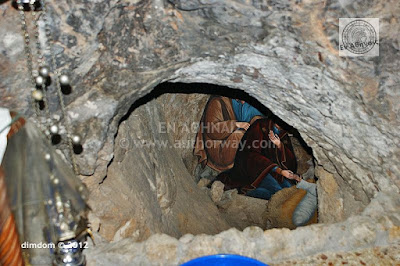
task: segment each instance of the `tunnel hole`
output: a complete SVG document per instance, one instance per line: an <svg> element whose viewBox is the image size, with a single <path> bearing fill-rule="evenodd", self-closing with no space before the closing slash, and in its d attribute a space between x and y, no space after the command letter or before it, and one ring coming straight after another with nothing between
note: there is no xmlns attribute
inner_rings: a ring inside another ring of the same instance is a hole
<svg viewBox="0 0 400 266"><path fill-rule="evenodd" d="M228 114L236 116L232 100L238 99L242 107L254 108L264 116L252 123L247 130L236 128L244 134L238 139L239 145L254 127L258 126L265 131L270 119L279 123L281 131L276 134L282 134L282 145L295 154L294 158L297 170L293 169L294 173L314 180L314 169L312 152L301 137L298 131L276 116L258 100L242 90L202 83L162 83L154 88L151 92L133 103L126 115L121 118L117 135L115 139L114 156L108 167L107 178L101 181L101 188L113 191L114 198L109 210L118 215L113 215L103 208L98 216L101 225L108 229L99 231L109 240L113 240L134 235L138 241L145 239L155 232L161 232L177 237L187 234L215 234L233 227L242 230L249 226L258 226L264 229L279 227L295 228L297 226L316 222L316 207L305 224L294 224L293 214L300 201L305 197L305 189L292 200L297 190L295 181L283 178L279 179L279 171L285 170L289 161L288 153L284 155L285 159L277 162L270 158L273 163L260 167L271 168L263 175L271 174L277 184L281 185L281 189L266 194L248 193L255 190L256 179L263 173L253 174L252 181L246 185L234 186L235 182L226 182L226 174L231 172L237 165L236 159L228 169L221 170L199 163L199 156L195 154L196 137L199 133L199 126L212 99L223 98L233 105ZM286 189L282 184L283 179L292 186ZM269 140L270 149L274 149L273 143ZM247 169L258 166L250 164ZM274 206L267 206L274 201ZM284 207L289 204L293 206Z"/></svg>

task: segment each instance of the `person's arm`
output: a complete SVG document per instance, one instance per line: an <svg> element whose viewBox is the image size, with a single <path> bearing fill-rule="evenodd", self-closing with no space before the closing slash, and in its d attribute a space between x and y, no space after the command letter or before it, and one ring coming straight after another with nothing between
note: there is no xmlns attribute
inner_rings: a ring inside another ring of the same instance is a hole
<svg viewBox="0 0 400 266"><path fill-rule="evenodd" d="M276 166L272 168L270 172L272 173L276 173L285 177L289 179L294 179L295 174L293 174L293 172L289 170L284 170L279 167L280 166Z"/></svg>
<svg viewBox="0 0 400 266"><path fill-rule="evenodd" d="M236 125L238 129L243 129L241 130L247 131L247 130L250 126L250 124L246 122L236 122Z"/></svg>
<svg viewBox="0 0 400 266"><path fill-rule="evenodd" d="M250 125L254 123L256 120L264 118L263 116L257 115L253 117L250 121Z"/></svg>
<svg viewBox="0 0 400 266"><path fill-rule="evenodd" d="M296 172L297 170L297 160L296 160L292 145L291 144L290 139L288 139L287 144L287 145L284 144L279 137L270 130L269 134L268 135L271 142L276 146L277 152L277 158L284 167L291 170L291 171ZM287 134L284 138L288 138Z"/></svg>
<svg viewBox="0 0 400 266"><path fill-rule="evenodd" d="M289 179L292 179L298 181L302 179L297 175L292 172L293 171L288 170L284 170L277 166L275 166L271 171L283 176Z"/></svg>

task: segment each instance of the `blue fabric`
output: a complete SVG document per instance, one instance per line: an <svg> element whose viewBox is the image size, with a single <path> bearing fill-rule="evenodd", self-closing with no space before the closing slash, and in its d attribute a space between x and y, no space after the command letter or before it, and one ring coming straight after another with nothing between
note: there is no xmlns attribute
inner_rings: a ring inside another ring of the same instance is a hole
<svg viewBox="0 0 400 266"><path fill-rule="evenodd" d="M268 190L260 187L257 188L246 193L246 196L268 200L272 197L273 194Z"/></svg>
<svg viewBox="0 0 400 266"><path fill-rule="evenodd" d="M278 167L279 166L275 166L271 171L272 172L276 172L276 171Z"/></svg>
<svg viewBox="0 0 400 266"><path fill-rule="evenodd" d="M296 187L307 191L307 193L300 202L297 206L293 214L292 219L294 225L298 226L302 226L309 222L309 221L313 216L317 208L317 197L316 184L314 183L310 183L306 181L302 180L300 180Z"/></svg>
<svg viewBox="0 0 400 266"><path fill-rule="evenodd" d="M262 180L257 188L253 190L246 193L247 196L264 199L269 200L272 196L274 194L280 190L284 189L282 188L287 188L292 186L292 185L285 177L284 180L280 185L278 182L271 174L267 174L267 176Z"/></svg>
<svg viewBox="0 0 400 266"><path fill-rule="evenodd" d="M280 131L278 128L275 127L277 126L273 125L272 130L273 128L273 133L277 135L279 135Z"/></svg>
<svg viewBox="0 0 400 266"><path fill-rule="evenodd" d="M245 122L249 123L253 117L258 115L260 116L264 116L261 112L257 110L257 109L246 102L243 103L243 104L239 101L235 99L232 99L232 103L235 116L237 121L240 122Z"/></svg>

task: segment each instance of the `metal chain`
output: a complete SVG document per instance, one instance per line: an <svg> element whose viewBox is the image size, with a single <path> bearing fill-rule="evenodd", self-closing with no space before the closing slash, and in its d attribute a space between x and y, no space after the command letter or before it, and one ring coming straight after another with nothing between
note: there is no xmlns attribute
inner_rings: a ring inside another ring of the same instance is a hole
<svg viewBox="0 0 400 266"><path fill-rule="evenodd" d="M75 159L73 155L73 150L72 135L70 134L71 130L71 124L68 116L65 109L65 106L62 94L62 89L60 83L59 76L59 72L58 72L52 44L53 43L53 39L51 35L51 30L49 24L46 7L45 0L41 0L40 3L42 8L43 20L44 18L46 36L49 48L49 51L51 59L50 69L53 69L53 72L59 101L61 109L62 114L64 119L65 126L67 133L67 140L69 148L69 153L75 174L78 175L79 173Z"/></svg>
<svg viewBox="0 0 400 266"><path fill-rule="evenodd" d="M33 21L34 21L34 33L36 44L37 55L38 59L37 60L38 68L44 65L43 56L43 55L41 52L41 46L39 38L39 29L38 20L39 18L37 14L35 6L33 1L30 1L29 4L30 9L31 9Z"/></svg>
<svg viewBox="0 0 400 266"><path fill-rule="evenodd" d="M69 239L69 244L72 241L77 244L82 245L80 233L75 232L82 217L77 215L73 217L72 213L73 209L70 202L65 198L61 198L60 181L56 182L56 178L52 182L50 175L50 180L53 184L54 200L46 204L47 206L51 205L56 207L57 217L53 223L54 228L57 233L57 243L66 243L65 239ZM45 23L45 30L47 37L47 46L49 50L49 55L51 59L51 63L49 66L49 72L53 71L52 78L53 84L55 84L67 135L67 140L69 148L68 151L75 175L78 176L78 170L75 159L73 155L73 147L71 131L71 125L65 109L59 75L54 54L52 48L52 44L53 40L50 31L44 0L40 0L42 8L42 13ZM29 71L31 75L31 82L35 90L37 85L41 83L43 92L45 92L47 85L43 82L38 82L33 71L33 55L30 46L30 42L27 23L22 2L18 0L18 8L21 18L22 24L22 30L24 34L25 42L25 52ZM83 265L85 260L81 250L75 251L58 245L53 254L53 264L63 264L68 261L75 265ZM38 59L37 63L38 65L39 74L47 77L47 74L43 74L39 68L44 66L45 53L41 54L42 49L40 44L38 18L33 5L35 0L29 2L31 11L33 11L32 16L34 20L36 44ZM45 107L48 115L49 111L47 102L45 102ZM90 233L90 229L86 228L85 232ZM83 225L87 228L87 222ZM38 103L36 103L35 107L38 107ZM36 114L38 117L38 109ZM62 215L66 213L70 215ZM42 98L45 100L46 96Z"/></svg>
<svg viewBox="0 0 400 266"><path fill-rule="evenodd" d="M17 0L18 11L20 16L21 24L21 30L23 34L24 38L24 51L27 59L27 63L29 74L30 72L30 82L32 86L31 89L31 93L36 89L35 78L34 79L33 67L32 63L33 59L30 47L30 37L27 28L27 22L26 20L24 8L22 3L21 0L19 0L18 2ZM39 107L35 100L32 97L31 102L32 106L35 111L36 116L39 117Z"/></svg>
<svg viewBox="0 0 400 266"><path fill-rule="evenodd" d="M51 61L49 68L53 70L54 82L56 85L57 93L64 121L67 134L67 142L69 147L68 151L72 164L75 175L78 175L79 173L75 159L73 155L73 147L71 131L71 124L67 115L62 94L62 89L60 83L56 62L52 47L53 40L51 35L51 31L47 15L45 1L41 0L40 4L42 8L42 13L45 24L45 30ZM33 65L33 57L30 46L30 39L23 3L19 0L17 2L17 3L21 21L21 28L24 36L25 48L25 53L27 60L28 69L31 77L32 91L36 89L35 75ZM38 51L38 66L43 66L44 55L41 55L41 47L39 37L39 30L37 14L34 6L32 2L30 2L30 7L33 12L32 14L34 19L35 29L36 47ZM35 109L36 115L39 119L39 107L33 98L32 100L33 108ZM46 111L50 119L47 101L45 96L43 101L45 105ZM44 92L45 92L45 85L41 85Z"/></svg>
<svg viewBox="0 0 400 266"><path fill-rule="evenodd" d="M30 9L32 13L32 16L34 23L33 22L34 28L34 34L36 45L37 64L37 68L38 70L45 65L44 62L44 53L43 55L41 51L42 51L39 37L39 25L38 23L39 17L36 11L36 9L34 5L34 1L30 1L29 4ZM44 95L43 99L44 107L48 121L51 125L51 119L48 102L48 96L46 88L46 85L43 83L41 86ZM48 124L47 127L49 126Z"/></svg>

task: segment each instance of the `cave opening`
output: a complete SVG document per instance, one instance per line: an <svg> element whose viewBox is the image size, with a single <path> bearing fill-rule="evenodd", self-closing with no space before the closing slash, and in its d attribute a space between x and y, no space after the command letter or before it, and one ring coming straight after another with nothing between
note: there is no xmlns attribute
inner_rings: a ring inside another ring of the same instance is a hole
<svg viewBox="0 0 400 266"><path fill-rule="evenodd" d="M119 128L115 137L114 156L108 167L107 177L99 184L100 194L92 195L92 202L97 202L94 206L91 219L93 228L109 241L132 237L137 241L145 240L154 233L164 233L176 237L180 237L186 234L216 234L230 228L244 229L249 226L257 226L265 229L285 227L295 229L292 219L296 206L304 196L306 192L296 188L295 182L291 181L292 188L279 191L270 200L259 196L248 195L239 189L230 187L219 180L217 175L227 172L200 166L199 159L193 152L201 120L207 104L212 97L224 97L243 101L256 109L264 115L260 120L267 120L275 117L272 111L255 98L242 90L205 83L170 83L166 82L158 85L149 93L135 101L119 122ZM314 160L312 152L295 128L281 121L291 143L297 166L297 174L314 181ZM308 219L309 223L317 223L315 208L313 217ZM294 190L302 191L302 195L294 196ZM287 208L291 198L297 203Z"/></svg>

